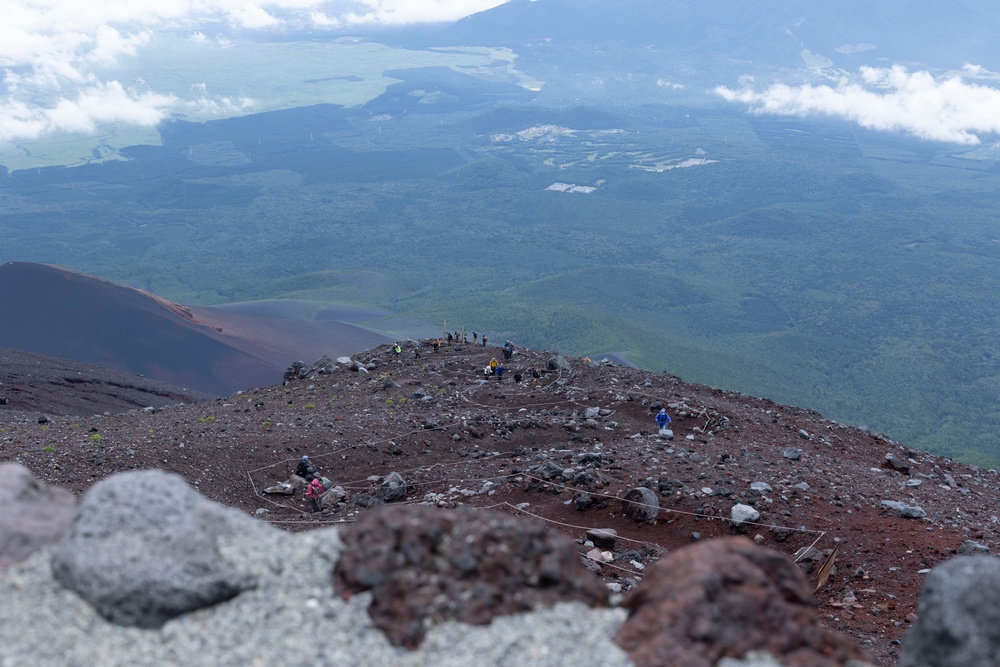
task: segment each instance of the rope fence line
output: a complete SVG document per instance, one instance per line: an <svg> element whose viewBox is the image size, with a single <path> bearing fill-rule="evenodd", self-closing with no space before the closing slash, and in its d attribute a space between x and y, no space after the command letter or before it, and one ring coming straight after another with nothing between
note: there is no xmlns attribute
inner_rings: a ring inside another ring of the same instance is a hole
<svg viewBox="0 0 1000 667"><path fill-rule="evenodd" d="M801 555L794 560L798 562L803 558L827 535L827 531L815 530L803 527L795 528L781 525L749 521L740 524L795 533L817 535L814 541L806 548L801 550ZM523 514L533 517L551 524L586 532L590 527L566 523L537 514L511 504L505 500L494 505L474 507L478 509L488 509L505 506ZM445 483L453 484L467 482L485 482L510 478L511 474L493 477L459 478L446 478L420 483L421 487ZM722 516L707 516L674 508L665 507L660 510L668 513L702 519L732 523L732 519ZM267 520L272 523L307 524L352 524L354 520L304 520ZM517 476L537 482L551 485L574 492L579 489L524 473ZM626 503L642 504L635 501L627 501L618 496L596 492L588 492L590 495ZM654 542L619 536L617 539L641 545L652 545L662 550L665 548ZM431 501L424 497L402 500L394 504L400 505L425 504ZM298 512L302 509L269 500L273 505Z"/></svg>
<svg viewBox="0 0 1000 667"><path fill-rule="evenodd" d="M787 530L796 533L807 533L825 535L826 531L815 530L804 528L795 528L774 524L767 524L748 521L744 521L740 525L750 525L765 528L783 530ZM725 521L732 522L732 519L722 516L710 516L700 515L696 513L671 508L663 507L661 511L703 519ZM527 474L522 475L526 477L541 482L546 483L569 490L576 491L576 487L570 487L560 483L547 480ZM589 495L627 502L633 503L639 505L644 504L634 501L627 501L620 497L602 493L587 491Z"/></svg>

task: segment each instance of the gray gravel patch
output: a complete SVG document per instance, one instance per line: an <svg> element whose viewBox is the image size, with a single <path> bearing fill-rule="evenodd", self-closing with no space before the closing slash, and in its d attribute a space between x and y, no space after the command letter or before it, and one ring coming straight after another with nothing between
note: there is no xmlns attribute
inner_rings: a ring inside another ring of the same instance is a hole
<svg viewBox="0 0 1000 667"><path fill-rule="evenodd" d="M239 572L258 579L258 586L218 605L179 616L155 630L117 626L106 621L85 601L52 578L52 549L43 549L24 562L0 572L0 666L45 665L136 667L147 665L236 665L251 667L279 664L348 664L362 667L503 665L547 667L562 664L578 667L625 667L633 663L611 640L626 617L622 609L594 610L578 603L560 604L550 609L496 619L489 627L446 623L431 629L422 647L413 653L392 646L367 616L368 594L361 594L345 601L333 593L331 573L341 550L336 528L296 534L278 532L220 538L220 556Z"/></svg>

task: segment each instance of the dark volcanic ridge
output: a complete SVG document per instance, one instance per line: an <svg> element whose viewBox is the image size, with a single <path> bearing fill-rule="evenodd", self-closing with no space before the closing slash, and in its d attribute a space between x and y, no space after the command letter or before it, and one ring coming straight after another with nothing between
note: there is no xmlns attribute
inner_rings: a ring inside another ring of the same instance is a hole
<svg viewBox="0 0 1000 667"><path fill-rule="evenodd" d="M30 420L45 419L52 416L88 416L147 408L162 408L170 405L194 403L213 399L213 395L176 387L131 373L122 372L73 361L6 348L0 348L0 421Z"/></svg>
<svg viewBox="0 0 1000 667"><path fill-rule="evenodd" d="M50 265L19 262L0 264L0 312L4 312L4 325L0 330L0 346L17 349L141 375L183 388L222 397L239 390L278 383L289 360L302 356L341 355L391 341L388 336L351 323L329 320L295 320L258 316L231 309L183 306L139 290Z"/></svg>
<svg viewBox="0 0 1000 667"><path fill-rule="evenodd" d="M711 387L689 384L672 375L562 357L543 351L517 350L502 381L484 379L484 367L502 352L498 347L445 346L436 354L426 341L418 349L409 344L398 358L387 345L354 355L351 366L340 363L333 372L197 404L87 418L9 421L0 435L0 460L21 462L41 479L81 494L95 482L119 471L158 468L177 473L208 497L293 531L354 522L372 506L388 502L489 509L543 520L548 527L582 541L590 528L611 528L620 535L613 552L584 555L606 581L625 593L637 585L646 566L690 542L739 533L796 559L815 586L824 560L837 548L833 569L817 591L819 621L848 635L882 665L895 664L899 643L916 617L917 601L926 572L972 539L996 552L1000 527L995 508L1000 475L912 449L877 434L825 420L818 413ZM299 491L290 496L263 492L289 479L301 455L310 455L324 477L338 488L320 514L311 514ZM653 415L662 404L673 418L673 439L659 437ZM737 528L730 517L738 503L760 514Z"/></svg>

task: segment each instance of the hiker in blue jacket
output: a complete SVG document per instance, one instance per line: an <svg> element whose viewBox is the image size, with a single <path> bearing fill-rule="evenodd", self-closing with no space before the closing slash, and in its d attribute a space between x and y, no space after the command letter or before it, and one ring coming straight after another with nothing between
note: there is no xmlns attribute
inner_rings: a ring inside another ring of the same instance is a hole
<svg viewBox="0 0 1000 667"><path fill-rule="evenodd" d="M665 430L668 423L672 424L672 420L666 411L665 408L661 408L657 414L655 418L658 425L660 431Z"/></svg>

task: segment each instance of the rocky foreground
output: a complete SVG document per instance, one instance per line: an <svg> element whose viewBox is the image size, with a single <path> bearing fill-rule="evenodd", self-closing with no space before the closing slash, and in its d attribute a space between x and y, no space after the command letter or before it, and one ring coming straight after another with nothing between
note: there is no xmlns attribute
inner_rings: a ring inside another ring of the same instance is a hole
<svg viewBox="0 0 1000 667"><path fill-rule="evenodd" d="M0 537L13 516L23 524L60 514L23 489L63 499L63 526L32 556L16 552L28 542L21 536L0 539L0 599L11 601L0 623L0 656L12 664L85 650L77 664L115 664L103 652L126 652L132 665L186 661L187 650L220 651L240 665L277 654L356 664L368 659L397 664L511 664L713 664L764 649L784 664L971 665L992 650L975 618L992 618L985 600L993 557L976 558L974 595L946 573L958 554L996 550L1000 480L995 472L956 463L799 409L658 374L519 349L503 382L484 378L483 368L500 349L456 345L436 352L408 344L400 357L385 346L341 360L291 366L285 385L255 389L220 400L91 417L10 417L0 434L0 459L21 463L36 480L1 492ZM103 588L128 581L143 562L169 579L190 578L209 601L179 604L165 615L143 591L172 591L155 579L126 587L124 610L105 607ZM328 483L322 511L312 515L290 476L301 454L310 454ZM180 474L184 492L150 483L115 486L149 468ZM917 603L922 589L954 603L941 621ZM187 516L178 508L203 506L207 498L227 507L235 528L216 509ZM663 406L673 415L669 435L660 434L652 417ZM167 558L175 544L202 556L192 562ZM945 631L920 644L920 627ZM43 641L39 633L64 624L67 630ZM661 653L652 638L683 653ZM349 632L327 627L328 622L351 624ZM172 525L187 528L163 542ZM953 652L935 658L936 645Z"/></svg>
<svg viewBox="0 0 1000 667"><path fill-rule="evenodd" d="M488 511L438 509L421 505L384 506L348 527L289 534L204 498L177 476L156 470L118 474L94 485L78 508L70 493L38 483L21 465L0 465L0 555L7 567L0 569L0 665L267 665L271 664L592 666L861 667L872 664L847 636L820 626L807 579L790 558L740 537L709 540L673 553L651 568L640 586L618 606L598 578L579 564L574 543L537 522ZM965 667L995 665L1000 642L995 631L1000 562L992 556L958 557L931 572L921 606L921 618L909 636L901 665Z"/></svg>

